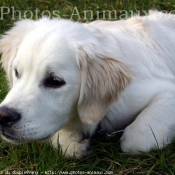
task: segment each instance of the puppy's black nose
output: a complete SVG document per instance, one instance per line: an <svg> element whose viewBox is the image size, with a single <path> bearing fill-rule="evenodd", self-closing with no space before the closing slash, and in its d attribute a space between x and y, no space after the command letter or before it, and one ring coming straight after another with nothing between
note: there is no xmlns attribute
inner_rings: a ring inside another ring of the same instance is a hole
<svg viewBox="0 0 175 175"><path fill-rule="evenodd" d="M14 109L3 106L4 107L0 107L0 125L3 125L5 127L9 127L15 123L20 120L21 116L20 113L19 113L15 110Z"/></svg>

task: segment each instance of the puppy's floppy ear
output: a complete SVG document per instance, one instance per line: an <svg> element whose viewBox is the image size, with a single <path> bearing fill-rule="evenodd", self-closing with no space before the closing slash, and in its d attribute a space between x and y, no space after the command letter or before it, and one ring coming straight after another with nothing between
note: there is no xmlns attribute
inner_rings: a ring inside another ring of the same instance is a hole
<svg viewBox="0 0 175 175"><path fill-rule="evenodd" d="M101 58L97 57L93 59L89 57L85 54L81 54L81 56L79 59L79 66L81 70L81 84L80 95L78 103L78 110L79 116L82 122L89 124L92 124L97 122L104 117L105 114L110 105L120 97L121 93L130 82L132 78L132 76L131 71L130 71L128 66L123 62L115 59L109 58Z"/></svg>
<svg viewBox="0 0 175 175"><path fill-rule="evenodd" d="M12 86L12 64L13 60L15 57L19 47L27 33L31 31L34 27L34 21L30 20L22 20L20 21L15 23L14 27L1 36L0 41L0 53L2 53L1 58L1 62L4 69L7 75L7 77L11 86Z"/></svg>

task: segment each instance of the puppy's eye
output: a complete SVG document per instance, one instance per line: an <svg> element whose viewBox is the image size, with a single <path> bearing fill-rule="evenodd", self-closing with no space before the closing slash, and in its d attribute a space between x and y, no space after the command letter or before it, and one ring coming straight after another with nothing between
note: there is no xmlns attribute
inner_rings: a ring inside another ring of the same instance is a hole
<svg viewBox="0 0 175 175"><path fill-rule="evenodd" d="M66 84L65 81L57 77L51 76L47 77L44 81L44 83L43 83L45 87L52 88L59 88L64 85Z"/></svg>
<svg viewBox="0 0 175 175"><path fill-rule="evenodd" d="M15 75L18 79L19 78L19 74L17 70L18 69L14 69Z"/></svg>

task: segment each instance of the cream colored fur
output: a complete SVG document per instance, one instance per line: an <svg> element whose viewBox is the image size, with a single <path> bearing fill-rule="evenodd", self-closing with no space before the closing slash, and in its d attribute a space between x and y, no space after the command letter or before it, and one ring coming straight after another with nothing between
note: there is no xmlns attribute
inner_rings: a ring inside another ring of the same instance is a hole
<svg viewBox="0 0 175 175"><path fill-rule="evenodd" d="M66 20L49 19L45 18L36 21L30 20L22 20L16 23L15 26L3 35L0 40L0 51L2 55L1 59L2 65L6 73L11 89L0 106L0 131L4 139L12 143L17 144L37 140L43 142L51 139L52 146L56 148L60 145L65 156L80 158L90 153L89 149L90 141L87 136L91 137L95 133L98 126L100 125L103 132L110 133L117 130L124 129L124 132L121 138L121 149L125 152L131 154L139 154L139 151L150 151L157 148L161 148L171 143L175 136L175 68L175 22L174 15L170 14L165 14L155 11L151 11L149 16L143 17L136 16L127 20L115 21L97 21L87 24L83 24ZM11 127L4 125L4 107L10 111L16 111L21 117L19 121L10 123ZM44 83L48 77L58 80L64 80L65 84L55 87L51 84Z"/></svg>

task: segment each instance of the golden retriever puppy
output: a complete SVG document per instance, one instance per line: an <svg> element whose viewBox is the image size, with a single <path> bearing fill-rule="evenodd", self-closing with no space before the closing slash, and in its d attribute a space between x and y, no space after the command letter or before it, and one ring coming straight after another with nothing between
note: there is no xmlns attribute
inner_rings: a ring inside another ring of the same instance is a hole
<svg viewBox="0 0 175 175"><path fill-rule="evenodd" d="M121 149L125 152L131 154L139 154L139 151L148 151L165 146L170 143L175 136L175 19L174 15L151 11L149 16L141 17L137 16L126 20L112 22L104 21L97 21L86 24L66 20L50 19L44 18L36 21L32 20L22 20L16 23L14 27L3 35L0 40L0 48L2 65L6 73L10 88L10 91L0 106L0 131L3 138L12 143L18 144L35 140L43 142L50 140L55 148L60 145L65 156L81 158L89 153L90 138L96 131L99 125L103 133L111 133L118 130L125 129L121 139Z"/></svg>

